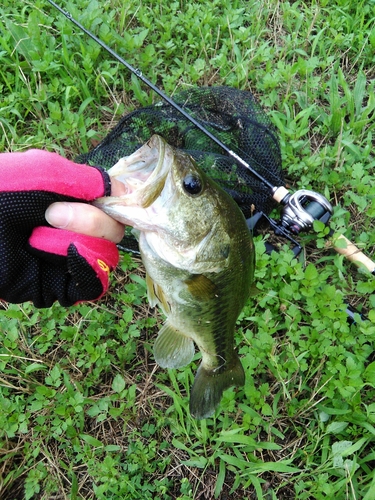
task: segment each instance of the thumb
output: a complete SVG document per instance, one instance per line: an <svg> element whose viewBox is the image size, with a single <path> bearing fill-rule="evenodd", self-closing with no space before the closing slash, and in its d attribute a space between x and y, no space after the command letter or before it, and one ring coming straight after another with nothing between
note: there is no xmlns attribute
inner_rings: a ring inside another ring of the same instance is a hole
<svg viewBox="0 0 375 500"><path fill-rule="evenodd" d="M57 202L50 205L46 211L45 218L50 225L60 229L65 229L77 233L106 239L115 243L120 242L124 235L124 226L107 215L96 207L85 203Z"/></svg>

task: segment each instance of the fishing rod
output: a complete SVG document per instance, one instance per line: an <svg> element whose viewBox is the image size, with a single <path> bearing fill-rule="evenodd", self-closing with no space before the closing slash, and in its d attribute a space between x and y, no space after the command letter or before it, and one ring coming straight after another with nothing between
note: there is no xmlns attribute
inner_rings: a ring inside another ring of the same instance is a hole
<svg viewBox="0 0 375 500"><path fill-rule="evenodd" d="M188 113L185 109L180 106L149 80L145 77L140 69L134 67L119 55L112 49L75 19L72 16L69 12L63 9L52 0L48 0L49 3L63 14L70 21L91 38L109 53L118 61L126 67L130 72L134 74L144 83L170 105L174 108L202 132L206 135L228 154L230 156L247 169L271 190L275 189L273 185L255 170L244 160L229 148L198 121Z"/></svg>
<svg viewBox="0 0 375 500"><path fill-rule="evenodd" d="M142 74L141 70L134 67L72 16L70 12L66 11L52 0L47 1L71 22L92 39L158 95L181 114L239 164L246 168L256 178L269 189L274 200L282 205L281 224L278 232L285 234L296 234L311 229L315 220L320 221L327 224L333 212L332 206L324 196L313 191L303 189L291 194L285 186L275 186L261 175L254 168L219 139L183 108L174 101ZM371 274L375 275L375 263L369 258L357 247L343 235L339 235L333 243L333 248L359 267L365 267Z"/></svg>

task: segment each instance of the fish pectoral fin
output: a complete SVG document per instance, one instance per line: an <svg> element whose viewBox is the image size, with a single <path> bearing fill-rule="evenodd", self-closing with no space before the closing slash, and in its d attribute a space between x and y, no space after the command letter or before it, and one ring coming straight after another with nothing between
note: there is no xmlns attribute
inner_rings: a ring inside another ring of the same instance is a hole
<svg viewBox="0 0 375 500"><path fill-rule="evenodd" d="M206 301L212 299L217 293L217 286L207 277L202 274L196 274L185 280L186 285L190 294L195 298L199 300Z"/></svg>
<svg viewBox="0 0 375 500"><path fill-rule="evenodd" d="M148 273L146 273L147 296L151 307L155 307L158 303L159 304L164 314L167 315L170 313L170 305L166 297L162 288L156 283L152 279Z"/></svg>
<svg viewBox="0 0 375 500"><path fill-rule="evenodd" d="M217 372L207 369L201 364L196 375L193 386L191 390L190 403L190 412L193 417L197 419L203 419L211 416L220 402L223 392L231 386L240 386L244 385L245 379L245 374L241 363L236 353L235 358L228 368Z"/></svg>
<svg viewBox="0 0 375 500"><path fill-rule="evenodd" d="M153 348L155 362L163 368L179 368L188 365L192 360L195 350L192 339L184 335L172 326L167 321L160 331Z"/></svg>

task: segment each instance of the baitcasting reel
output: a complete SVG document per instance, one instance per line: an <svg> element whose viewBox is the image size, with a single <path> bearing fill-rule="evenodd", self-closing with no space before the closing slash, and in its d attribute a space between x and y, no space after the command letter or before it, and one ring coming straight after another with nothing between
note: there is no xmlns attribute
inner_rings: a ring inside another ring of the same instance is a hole
<svg viewBox="0 0 375 500"><path fill-rule="evenodd" d="M329 220L333 212L332 206L324 196L318 193L308 190L303 189L296 192L292 195L288 194L281 202L284 206L281 218L281 224L295 234L299 234L299 232L309 230L312 226L314 221L318 220L326 224Z"/></svg>
<svg viewBox="0 0 375 500"><path fill-rule="evenodd" d="M275 221L263 212L257 212L247 220L247 225L252 232L261 219L266 219L268 223L276 234L286 238L294 244L293 252L297 256L303 248L300 245L293 237L303 231L308 231L312 227L315 220L319 220L325 224L327 224L333 212L332 206L324 196L316 192L304 189L297 191L292 195L285 187L273 188L273 198L284 207L283 208L280 221Z"/></svg>

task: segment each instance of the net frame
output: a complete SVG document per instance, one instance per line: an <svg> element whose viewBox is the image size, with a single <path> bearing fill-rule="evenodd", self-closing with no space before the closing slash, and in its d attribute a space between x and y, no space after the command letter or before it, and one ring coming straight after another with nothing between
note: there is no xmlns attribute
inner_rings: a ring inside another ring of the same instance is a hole
<svg viewBox="0 0 375 500"><path fill-rule="evenodd" d="M153 134L157 134L164 138L170 145L191 155L196 161L201 169L229 193L239 206L246 219L258 212L269 214L276 205L268 186L255 177L249 170L229 155L170 104L162 100L150 106L137 109L123 116L118 123L95 148L77 158L76 162L102 166L109 170L120 158L130 155L148 141ZM264 110L251 92L226 86L189 88L174 94L174 101L206 129L245 161L273 186L284 186L280 145L276 129Z"/></svg>

